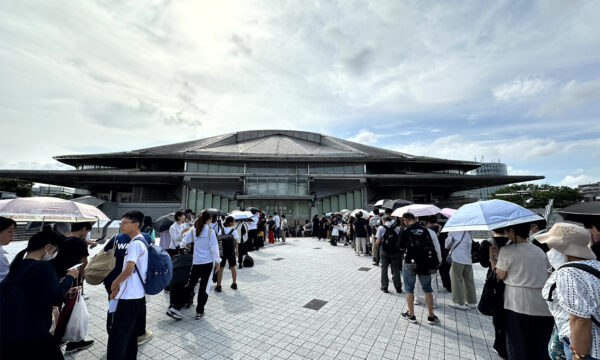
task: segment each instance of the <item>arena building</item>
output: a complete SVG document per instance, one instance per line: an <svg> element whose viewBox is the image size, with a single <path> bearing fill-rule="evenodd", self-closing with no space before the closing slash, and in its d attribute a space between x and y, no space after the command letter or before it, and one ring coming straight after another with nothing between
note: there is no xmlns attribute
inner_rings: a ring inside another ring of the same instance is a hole
<svg viewBox="0 0 600 360"><path fill-rule="evenodd" d="M544 176L472 175L467 173L481 166L478 162L452 160L412 155L357 143L318 133L282 130L257 130L232 133L186 142L123 152L82 155L64 155L54 157L60 162L73 166L74 170L0 170L0 176L89 190L92 195L105 201L100 207L110 216L117 219L125 210L138 209L155 217L181 207L198 211L205 208L219 208L226 211L254 206L268 213L276 211L294 221L303 221L318 213L338 211L342 209L369 208L380 198L412 200L417 203L435 203L442 207L457 207L470 199L452 197L455 192L540 179Z"/></svg>

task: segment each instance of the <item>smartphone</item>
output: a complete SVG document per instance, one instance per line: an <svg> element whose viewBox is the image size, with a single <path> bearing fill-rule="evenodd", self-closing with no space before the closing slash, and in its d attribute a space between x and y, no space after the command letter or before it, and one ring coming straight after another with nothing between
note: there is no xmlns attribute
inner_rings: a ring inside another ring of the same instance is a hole
<svg viewBox="0 0 600 360"><path fill-rule="evenodd" d="M67 270L67 271L79 268L82 264L83 266L83 263L79 263L79 264L73 266Z"/></svg>

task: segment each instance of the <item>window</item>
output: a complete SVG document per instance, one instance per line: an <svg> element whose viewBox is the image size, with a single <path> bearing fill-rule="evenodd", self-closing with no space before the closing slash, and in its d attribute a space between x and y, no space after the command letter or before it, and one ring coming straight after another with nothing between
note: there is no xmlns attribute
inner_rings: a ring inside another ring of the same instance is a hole
<svg viewBox="0 0 600 360"><path fill-rule="evenodd" d="M208 172L211 173L217 173L219 169L219 168L218 164L214 163L212 163L208 165Z"/></svg>
<svg viewBox="0 0 600 360"><path fill-rule="evenodd" d="M198 169L196 169L200 172L204 172L205 174L208 170L208 164L204 163L198 163L197 165Z"/></svg>
<svg viewBox="0 0 600 360"><path fill-rule="evenodd" d="M198 171L197 170L197 163L195 162L188 161L186 165L186 170L192 172Z"/></svg>

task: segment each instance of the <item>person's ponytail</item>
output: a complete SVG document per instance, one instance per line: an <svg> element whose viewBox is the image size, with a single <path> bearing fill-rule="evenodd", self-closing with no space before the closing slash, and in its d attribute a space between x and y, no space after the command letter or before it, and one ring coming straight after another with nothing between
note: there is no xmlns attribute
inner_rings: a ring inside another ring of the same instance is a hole
<svg viewBox="0 0 600 360"><path fill-rule="evenodd" d="M196 231L195 233L196 237L199 237L207 221L212 217L210 213L206 210L202 212L200 217L196 220L195 225Z"/></svg>

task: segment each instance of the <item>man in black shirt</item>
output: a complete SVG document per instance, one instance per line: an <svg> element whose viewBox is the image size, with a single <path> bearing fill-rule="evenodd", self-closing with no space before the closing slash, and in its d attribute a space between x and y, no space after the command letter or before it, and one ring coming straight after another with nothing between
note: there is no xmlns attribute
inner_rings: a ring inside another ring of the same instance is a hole
<svg viewBox="0 0 600 360"><path fill-rule="evenodd" d="M367 222L362 216L362 212L356 212L356 219L352 226L354 231L356 248L355 251L357 256L360 256L360 254L364 254L364 256L368 256L366 247L367 231Z"/></svg>

